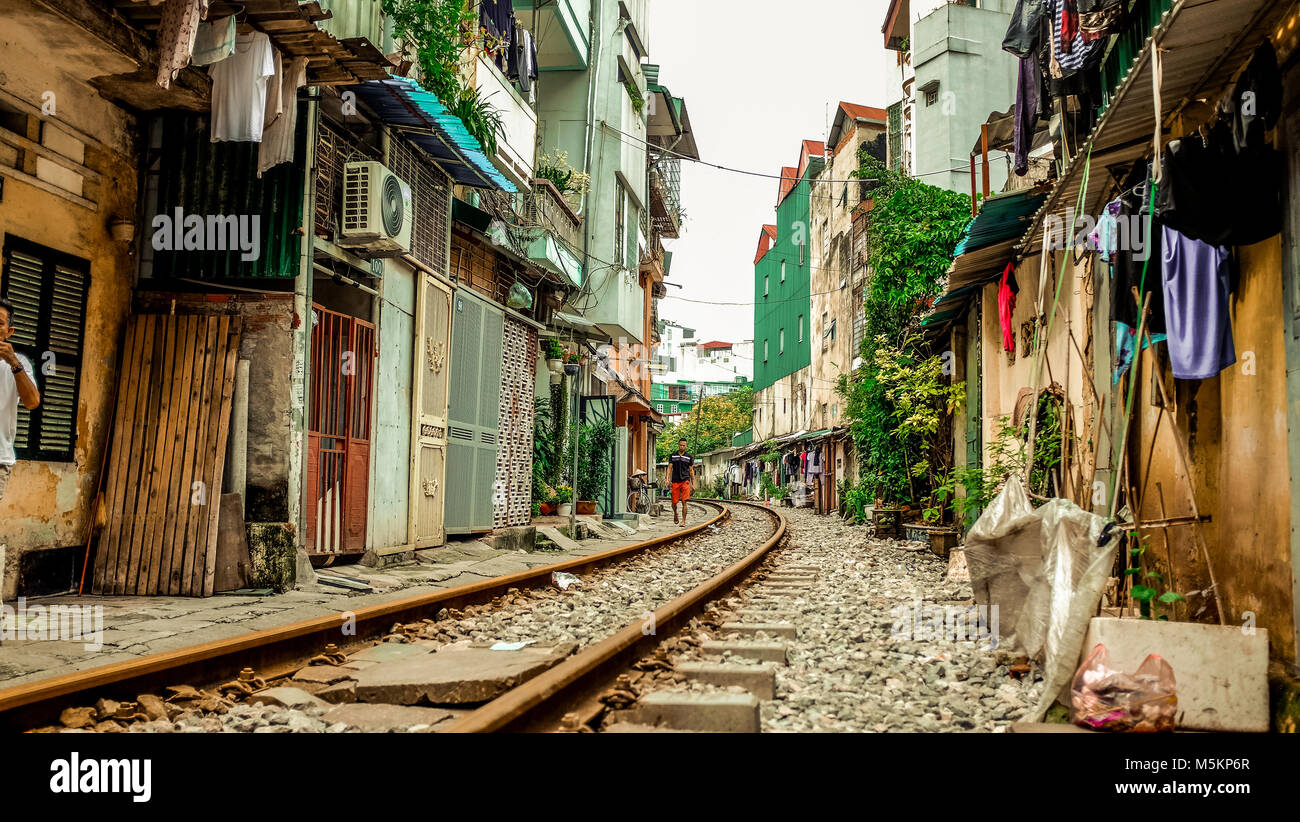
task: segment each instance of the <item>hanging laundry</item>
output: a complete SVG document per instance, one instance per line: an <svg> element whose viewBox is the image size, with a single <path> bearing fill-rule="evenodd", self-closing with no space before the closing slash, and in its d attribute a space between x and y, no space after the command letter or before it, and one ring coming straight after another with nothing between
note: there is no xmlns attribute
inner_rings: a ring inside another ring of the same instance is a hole
<svg viewBox="0 0 1300 822"><path fill-rule="evenodd" d="M237 36L235 52L232 56L208 67L213 81L211 141L260 142L264 131L267 100L267 82L276 72L274 49L268 36L260 31Z"/></svg>
<svg viewBox="0 0 1300 822"><path fill-rule="evenodd" d="M1127 240L1117 252L1112 266L1111 299L1111 319L1136 329L1138 322L1138 309L1131 292L1133 287L1151 295L1148 329L1154 338L1165 333L1166 327L1163 293L1159 286L1161 233L1158 222L1148 216L1151 198L1148 183L1149 165L1138 164L1125 182L1125 191L1121 198L1119 219L1131 227Z"/></svg>
<svg viewBox="0 0 1300 822"><path fill-rule="evenodd" d="M265 127L259 148L258 173L259 178L272 167L293 160L294 154L298 108L297 91L306 84L307 56L296 57L283 73L281 93L283 112L273 123Z"/></svg>
<svg viewBox="0 0 1300 822"><path fill-rule="evenodd" d="M1054 57L1060 68L1060 76L1065 77L1083 70L1094 67L1099 62L1104 50L1105 40L1085 41L1081 30L1078 25L1077 14L1071 14L1072 0L1046 0L1047 8L1052 27L1052 41Z"/></svg>
<svg viewBox="0 0 1300 822"><path fill-rule="evenodd" d="M1017 176L1024 176L1028 170L1028 157L1033 143L1040 110L1040 96L1042 85L1042 78L1036 57L1030 56L1019 58L1019 70L1017 80L1014 127L1014 147L1015 161L1014 170Z"/></svg>
<svg viewBox="0 0 1300 822"><path fill-rule="evenodd" d="M1068 54L1072 52L1076 40L1080 38L1081 33L1078 16L1077 8L1071 0L1065 0L1061 6L1060 32L1058 41L1061 53Z"/></svg>
<svg viewBox="0 0 1300 822"><path fill-rule="evenodd" d="M1126 11L1125 0L1078 0L1079 25L1085 39L1098 39L1118 33L1122 30Z"/></svg>
<svg viewBox="0 0 1300 822"><path fill-rule="evenodd" d="M1009 263L1003 273L998 294L999 317L1001 325L1004 351L1015 353L1016 349L1016 332L1013 321L1013 317L1019 288L1014 273L1014 263Z"/></svg>
<svg viewBox="0 0 1300 822"><path fill-rule="evenodd" d="M263 122L263 135L268 126L272 125L283 112L283 64L278 50L272 47L272 62L274 69L272 75L266 80L266 101Z"/></svg>
<svg viewBox="0 0 1300 822"><path fill-rule="evenodd" d="M1265 148L1265 132L1275 127L1280 117L1282 106L1282 77L1279 69L1276 52L1270 41L1266 38L1256 51L1228 101L1232 118L1232 126L1235 145L1238 151L1259 150Z"/></svg>
<svg viewBox="0 0 1300 822"><path fill-rule="evenodd" d="M1122 204L1117 198L1105 206L1098 220L1096 227L1090 237L1092 248L1097 251L1101 262L1111 263L1117 253L1118 245L1119 226L1118 219Z"/></svg>
<svg viewBox="0 0 1300 822"><path fill-rule="evenodd" d="M193 49L192 65L199 66L209 65L225 59L234 53L236 34L236 20L234 14L224 18L203 23L198 26Z"/></svg>
<svg viewBox="0 0 1300 822"><path fill-rule="evenodd" d="M1230 315L1229 253L1227 248L1208 244L1188 237L1169 227L1163 227L1162 279L1168 320L1169 355L1174 377L1178 379L1208 379L1236 362Z"/></svg>
<svg viewBox="0 0 1300 822"><path fill-rule="evenodd" d="M1276 235L1282 231L1284 163L1281 153L1266 145L1245 148L1238 153L1231 124L1222 120L1210 130L1207 140L1195 135L1169 142L1163 156L1164 178L1157 193L1156 213L1160 222L1191 238L1215 245L1250 245Z"/></svg>
<svg viewBox="0 0 1300 822"><path fill-rule="evenodd" d="M1047 0L1018 0L1011 16L1011 21L1003 41L1002 49L1020 58L1030 57L1038 52L1040 40L1041 24L1047 12Z"/></svg>
<svg viewBox="0 0 1300 822"><path fill-rule="evenodd" d="M180 71L189 63L193 54L199 23L206 18L210 0L166 0L162 15L158 38L160 56L156 82L160 88L167 89Z"/></svg>
<svg viewBox="0 0 1300 822"><path fill-rule="evenodd" d="M1125 182L1125 192L1119 199L1118 222L1130 227L1126 239L1113 256L1111 267L1110 316L1116 327L1114 348L1113 381L1117 385L1132 363L1137 343L1138 308L1132 293L1132 288L1139 288L1141 293L1150 295L1146 332L1154 344L1165 340L1166 327L1164 291L1160 283L1161 259L1161 232L1159 222L1149 215L1151 200L1149 177L1150 165L1137 164Z"/></svg>

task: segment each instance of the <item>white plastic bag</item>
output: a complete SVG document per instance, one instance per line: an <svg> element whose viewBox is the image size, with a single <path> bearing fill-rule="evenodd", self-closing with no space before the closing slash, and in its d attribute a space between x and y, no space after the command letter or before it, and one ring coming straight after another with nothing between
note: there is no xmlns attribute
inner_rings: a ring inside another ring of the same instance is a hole
<svg viewBox="0 0 1300 822"><path fill-rule="evenodd" d="M1004 626L1005 647L1017 649L1044 664L1045 688L1032 718L1041 720L1059 693L1069 685L1081 651L1089 620L1093 617L1113 562L1114 529L1107 529L1107 519L1083 510L1068 500L1054 499L1034 509L1019 479L1013 476L971 529L966 541L965 552L977 604L998 608L1000 626Z"/></svg>

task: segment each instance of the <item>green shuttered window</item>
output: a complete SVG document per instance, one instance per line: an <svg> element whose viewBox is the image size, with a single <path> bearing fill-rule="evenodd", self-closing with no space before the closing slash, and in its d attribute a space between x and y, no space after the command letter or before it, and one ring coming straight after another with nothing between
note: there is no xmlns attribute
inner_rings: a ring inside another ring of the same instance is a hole
<svg viewBox="0 0 1300 822"><path fill-rule="evenodd" d="M40 406L32 412L20 406L15 451L18 459L63 462L74 460L79 385L82 363L85 307L90 281L88 261L65 254L11 236L6 239L3 252L3 275L0 279L0 292L15 308L13 322L16 332L11 341L17 351L31 361L42 394Z"/></svg>

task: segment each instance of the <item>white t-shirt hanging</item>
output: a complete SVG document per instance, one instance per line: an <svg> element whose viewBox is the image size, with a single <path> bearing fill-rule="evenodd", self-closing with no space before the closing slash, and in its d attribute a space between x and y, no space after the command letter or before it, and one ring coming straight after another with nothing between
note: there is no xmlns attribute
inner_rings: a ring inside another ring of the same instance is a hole
<svg viewBox="0 0 1300 822"><path fill-rule="evenodd" d="M229 57L210 66L209 72L213 80L211 142L225 141L260 142L263 134L267 99L267 82L276 72L277 57L268 35L256 31L248 35L237 35L234 53Z"/></svg>

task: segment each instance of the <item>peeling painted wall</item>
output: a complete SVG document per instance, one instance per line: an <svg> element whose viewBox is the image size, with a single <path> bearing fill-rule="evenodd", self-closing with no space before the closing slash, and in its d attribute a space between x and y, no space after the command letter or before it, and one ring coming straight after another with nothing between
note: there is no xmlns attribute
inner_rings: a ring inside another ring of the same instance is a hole
<svg viewBox="0 0 1300 822"><path fill-rule="evenodd" d="M0 235L17 237L88 260L91 282L87 305L74 461L66 463L18 461L5 498L0 501L0 543L9 545L0 591L7 600L23 590L18 575L22 555L30 551L84 544L112 406L122 332L128 312L135 265L127 244L114 241L107 230L111 218L134 219L137 187L135 117L101 98L83 82L86 77L121 67L89 45L74 59L62 61L61 50L75 48L61 30L42 33L30 28L4 26L0 48L0 86L9 95L39 109L45 92L53 92L54 115L43 117L40 131L25 135L41 142L44 131L65 132L64 126L99 140L86 144L84 164L102 176L98 184L86 179L82 195L96 204L95 211L18 179L6 178L0 202ZM47 17L37 15L25 23L37 27ZM6 156L5 163L13 167L18 158Z"/></svg>

